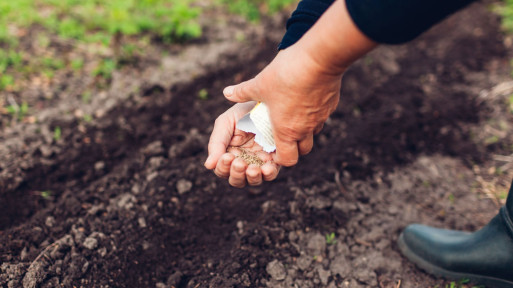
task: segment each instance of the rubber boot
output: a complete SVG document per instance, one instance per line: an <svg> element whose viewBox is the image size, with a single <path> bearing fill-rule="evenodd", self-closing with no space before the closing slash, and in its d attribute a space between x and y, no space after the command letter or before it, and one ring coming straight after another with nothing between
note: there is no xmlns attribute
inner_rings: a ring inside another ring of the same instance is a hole
<svg viewBox="0 0 513 288"><path fill-rule="evenodd" d="M472 233L451 230L439 229L427 226L415 224L408 226L399 237L398 246L403 254L420 268L433 275L453 280L468 279L473 283L485 285L487 287L513 287L513 182L508 195L507 203L489 223L479 231Z"/></svg>

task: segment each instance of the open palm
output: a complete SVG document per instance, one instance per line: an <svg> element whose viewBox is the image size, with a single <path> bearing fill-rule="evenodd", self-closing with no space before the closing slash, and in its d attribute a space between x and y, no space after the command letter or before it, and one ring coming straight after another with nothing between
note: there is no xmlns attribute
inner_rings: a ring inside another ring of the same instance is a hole
<svg viewBox="0 0 513 288"><path fill-rule="evenodd" d="M235 105L217 118L209 143L209 156L205 163L206 168L215 170L213 171L218 177L227 178L231 186L242 188L247 184L252 185L260 185L264 181L271 181L275 179L279 172L280 166L273 162L273 156L276 153L266 153L261 146L254 141L255 134L245 132L236 128L236 122L253 108L256 103L250 102Z"/></svg>

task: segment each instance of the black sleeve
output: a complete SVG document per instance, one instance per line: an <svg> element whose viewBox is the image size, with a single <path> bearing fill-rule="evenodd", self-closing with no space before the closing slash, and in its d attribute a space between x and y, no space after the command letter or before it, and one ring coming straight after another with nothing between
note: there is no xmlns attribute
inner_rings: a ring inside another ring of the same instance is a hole
<svg viewBox="0 0 513 288"><path fill-rule="evenodd" d="M295 43L308 31L335 0L302 0L298 5L296 9L288 20L286 26L287 30L278 48L280 50L287 48Z"/></svg>
<svg viewBox="0 0 513 288"><path fill-rule="evenodd" d="M399 44L412 40L426 30L449 15L464 7L475 0L345 0L348 11L357 27L367 36L371 39L379 43L388 44ZM278 49L284 49L290 46L299 40L307 30L313 26L313 25L327 9L333 1L327 0L303 0L299 4L297 9L287 22L287 31Z"/></svg>

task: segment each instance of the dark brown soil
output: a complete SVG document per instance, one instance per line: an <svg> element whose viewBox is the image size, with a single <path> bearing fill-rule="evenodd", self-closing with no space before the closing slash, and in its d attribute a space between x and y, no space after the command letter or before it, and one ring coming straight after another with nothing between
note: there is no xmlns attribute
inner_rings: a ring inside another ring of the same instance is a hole
<svg viewBox="0 0 513 288"><path fill-rule="evenodd" d="M17 174L1 183L0 204L0 286L5 287L285 287L399 287L431 287L445 283L423 273L401 257L395 243L399 233L408 223L419 222L457 229L476 230L496 212L494 204L471 192L473 178L472 165L486 162L490 148L473 140L471 131L492 116L486 102L478 101L478 93L497 84L495 75L507 75L508 59L497 17L489 13L484 4L475 4L448 20L414 42L400 47L382 47L355 65L345 76L340 106L316 140L314 151L293 168L283 170L277 180L259 187L235 189L203 168L208 138L215 118L231 105L220 96L223 86L254 76L275 55L276 42L264 42L256 56L243 63L229 63L188 84L167 87L143 85L139 95L117 106L105 116L85 125L76 121L50 124L62 127L63 137L51 144L42 146L30 157L38 164L25 169L20 181L16 182ZM197 96L200 89L208 89L209 100L200 100ZM325 234L335 233L335 241L326 241ZM40 197L41 191L51 191L51 196ZM512 153L495 147L495 152Z"/></svg>

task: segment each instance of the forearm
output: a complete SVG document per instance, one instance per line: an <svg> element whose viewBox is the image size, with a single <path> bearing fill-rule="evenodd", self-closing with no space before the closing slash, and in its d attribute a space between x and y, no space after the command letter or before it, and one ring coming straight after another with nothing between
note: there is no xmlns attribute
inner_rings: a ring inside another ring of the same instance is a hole
<svg viewBox="0 0 513 288"><path fill-rule="evenodd" d="M310 57L318 67L321 73L330 74L342 74L349 65L374 48L377 44L360 31L353 21L346 8L345 0L336 0L315 24L297 43L294 48L301 50L301 54Z"/></svg>
<svg viewBox="0 0 513 288"><path fill-rule="evenodd" d="M426 30L449 15L464 7L475 0L345 0L348 12L351 17L358 28L373 41L384 44L399 44L404 43L413 39ZM287 30L279 46L280 50L285 49L297 42L317 21L335 0L302 0L290 18L287 22Z"/></svg>

